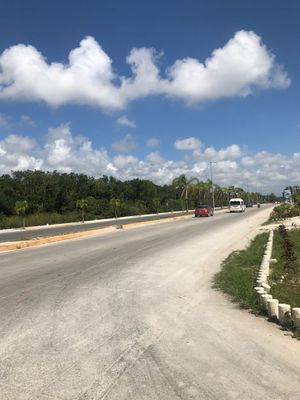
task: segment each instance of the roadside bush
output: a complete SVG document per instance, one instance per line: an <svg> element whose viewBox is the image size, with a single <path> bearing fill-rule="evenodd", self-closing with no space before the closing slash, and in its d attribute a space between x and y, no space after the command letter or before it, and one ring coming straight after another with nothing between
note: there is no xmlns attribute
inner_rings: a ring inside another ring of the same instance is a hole
<svg viewBox="0 0 300 400"><path fill-rule="evenodd" d="M300 207L296 204L297 205L289 204L282 204L274 208L270 216L269 221L280 220L285 218L289 218L293 217L298 216L300 215Z"/></svg>
<svg viewBox="0 0 300 400"><path fill-rule="evenodd" d="M271 286L271 293L273 297L279 299L280 302L289 304L293 307L300 307L300 265L299 261L300 257L300 231L296 229L288 232L282 224L278 230L274 232L274 239L272 256L277 259L277 263L273 264L269 278L269 282Z"/></svg>
<svg viewBox="0 0 300 400"><path fill-rule="evenodd" d="M80 214L76 212L72 212L61 214L55 212L51 213L41 212L42 213L30 214L26 217L26 225L29 226L48 225L62 223L72 222L76 222L80 221ZM18 216L12 215L14 216L0 216L0 229L18 228L22 227L22 219Z"/></svg>

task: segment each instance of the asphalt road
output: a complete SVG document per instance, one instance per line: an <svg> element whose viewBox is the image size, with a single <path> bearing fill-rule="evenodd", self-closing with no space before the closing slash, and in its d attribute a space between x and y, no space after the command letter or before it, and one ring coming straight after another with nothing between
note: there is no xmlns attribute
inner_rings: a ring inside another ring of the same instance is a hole
<svg viewBox="0 0 300 400"><path fill-rule="evenodd" d="M181 220L123 231L119 230L99 236L6 253L0 256L0 398L7 400L51 399L62 400L106 399L119 400L233 399L300 400L300 343L286 336L278 327L237 308L220 293L211 288L211 278L218 269L222 259L234 249L241 248L255 235L257 228L266 218L272 208L264 207L239 214L220 213L211 218Z"/></svg>
<svg viewBox="0 0 300 400"><path fill-rule="evenodd" d="M97 222L93 221L86 221L83 223L65 224L50 226L24 228L9 230L0 230L0 243L17 241L33 239L39 237L47 237L69 233L81 232L91 230L102 228L109 226L125 225L138 222L158 220L181 215L186 215L186 213L167 213L154 215L148 215L133 217L129 217L114 219L102 220Z"/></svg>

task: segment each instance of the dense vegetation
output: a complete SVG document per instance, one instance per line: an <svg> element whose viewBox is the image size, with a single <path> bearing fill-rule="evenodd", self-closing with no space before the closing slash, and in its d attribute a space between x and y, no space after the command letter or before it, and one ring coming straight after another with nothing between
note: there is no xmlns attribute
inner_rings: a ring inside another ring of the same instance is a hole
<svg viewBox="0 0 300 400"><path fill-rule="evenodd" d="M291 304L292 307L300 307L300 232L297 228L290 231L286 230L284 225L281 225L278 230L275 231L274 236L273 251L272 256L277 259L277 263L272 264L272 269L269 278L271 289L271 294L282 303Z"/></svg>
<svg viewBox="0 0 300 400"><path fill-rule="evenodd" d="M148 180L136 179L124 182L112 177L105 176L98 178L87 176L83 174L35 171L16 171L8 175L0 175L0 228L7 228L25 225L31 225L48 224L99 218L113 217L189 209L193 208L199 203L212 203L211 181L201 182L195 178L189 179L183 175L177 178L169 185L159 186ZM227 206L229 198L239 196L250 202L260 202L274 200L274 195L264 197L257 193L246 193L243 189L232 187L225 188L215 185L215 206Z"/></svg>
<svg viewBox="0 0 300 400"><path fill-rule="evenodd" d="M280 205L274 208L270 216L269 220L270 222L287 218L291 218L300 215L300 202L299 200L294 203L295 204L285 203Z"/></svg>

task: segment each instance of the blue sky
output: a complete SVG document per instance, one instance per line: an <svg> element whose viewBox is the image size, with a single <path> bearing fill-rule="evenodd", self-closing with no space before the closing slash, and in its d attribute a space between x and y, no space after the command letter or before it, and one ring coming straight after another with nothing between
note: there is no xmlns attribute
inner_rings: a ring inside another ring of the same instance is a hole
<svg viewBox="0 0 300 400"><path fill-rule="evenodd" d="M300 37L300 27L298 20L300 5L297 1L209 1L101 1L46 1L2 1L0 19L0 172L5 173L17 169L38 169L82 172L92 175L113 175L121 179L146 178L162 184L183 173L203 179L208 179L208 161L214 161L214 174L216 182L222 185L238 185L267 192L274 191L278 193L288 184L299 184L300 177L299 56L297 47Z"/></svg>

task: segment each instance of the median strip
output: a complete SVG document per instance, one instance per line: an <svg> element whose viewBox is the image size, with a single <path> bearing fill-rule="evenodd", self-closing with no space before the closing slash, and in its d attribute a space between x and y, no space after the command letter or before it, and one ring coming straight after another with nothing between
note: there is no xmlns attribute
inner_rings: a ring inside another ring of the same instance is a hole
<svg viewBox="0 0 300 400"><path fill-rule="evenodd" d="M122 225L122 224L90 230L79 232L69 233L63 234L47 237L40 237L32 239L19 241L15 242L8 242L0 244L0 252L14 251L17 250L33 247L62 241L98 235L114 231L119 229L123 229L125 230L137 228L146 225L152 225L164 223L176 220L183 219L191 218L194 216L190 214L188 215L184 215L161 219L157 220L136 222Z"/></svg>

